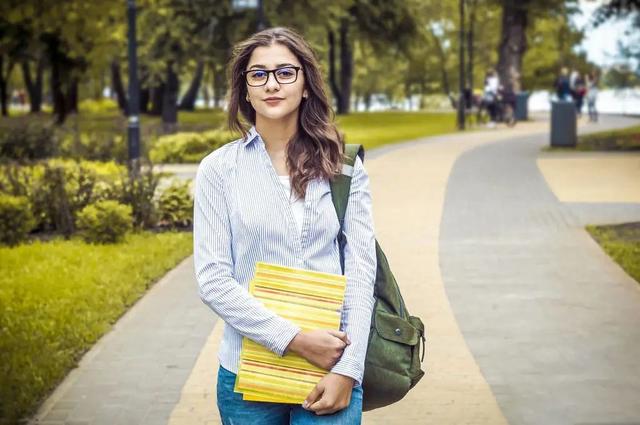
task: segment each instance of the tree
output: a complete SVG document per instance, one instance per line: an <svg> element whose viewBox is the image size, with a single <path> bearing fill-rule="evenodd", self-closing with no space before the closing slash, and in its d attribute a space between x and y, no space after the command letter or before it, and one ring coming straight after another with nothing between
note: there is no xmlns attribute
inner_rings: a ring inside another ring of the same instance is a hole
<svg viewBox="0 0 640 425"><path fill-rule="evenodd" d="M498 48L499 55L497 68L502 84L506 87L516 92L521 90L522 61L528 47L526 34L529 27L534 23L536 18L551 10L564 14L569 14L576 10L576 0L499 0L502 11L501 38Z"/></svg>

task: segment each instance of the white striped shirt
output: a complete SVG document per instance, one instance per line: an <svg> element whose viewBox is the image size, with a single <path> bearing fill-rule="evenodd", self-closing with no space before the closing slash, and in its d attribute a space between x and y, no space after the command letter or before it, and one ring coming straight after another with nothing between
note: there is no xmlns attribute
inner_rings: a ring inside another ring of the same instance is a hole
<svg viewBox="0 0 640 425"><path fill-rule="evenodd" d="M301 328L271 312L248 293L249 281L253 278L256 262L261 261L341 275L338 241L339 224L332 200L329 182L325 179L314 179L309 183L304 203L302 231L298 231L291 206L262 140L253 126L246 140L238 139L217 149L202 160L198 168L195 183L194 216L194 262L200 297L226 323L218 356L221 366L237 374L242 337L246 336L281 356ZM376 268L375 243L369 178L361 160L357 158L354 167L349 200L343 229L347 243L345 247L345 272L347 283L340 327L352 341L331 371L354 378L356 386L362 382L370 325Z"/></svg>

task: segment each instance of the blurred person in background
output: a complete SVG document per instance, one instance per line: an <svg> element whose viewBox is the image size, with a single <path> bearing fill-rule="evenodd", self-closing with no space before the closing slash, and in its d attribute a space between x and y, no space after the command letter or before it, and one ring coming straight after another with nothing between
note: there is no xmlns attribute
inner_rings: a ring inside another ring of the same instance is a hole
<svg viewBox="0 0 640 425"><path fill-rule="evenodd" d="M594 122L598 122L598 113L596 108L596 104L598 93L598 89L599 79L598 74L596 70L592 70L586 77L586 83L587 95L586 93L588 107L589 121Z"/></svg>

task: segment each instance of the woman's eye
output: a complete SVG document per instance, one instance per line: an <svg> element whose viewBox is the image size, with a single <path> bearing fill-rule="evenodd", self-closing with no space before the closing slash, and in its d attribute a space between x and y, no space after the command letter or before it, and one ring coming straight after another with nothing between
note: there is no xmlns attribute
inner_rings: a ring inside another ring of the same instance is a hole
<svg viewBox="0 0 640 425"><path fill-rule="evenodd" d="M285 77L292 77L294 74L292 70L290 69L282 69L278 71L278 76Z"/></svg>
<svg viewBox="0 0 640 425"><path fill-rule="evenodd" d="M255 78L264 78L266 76L266 72L264 71L255 71L252 73L252 77Z"/></svg>

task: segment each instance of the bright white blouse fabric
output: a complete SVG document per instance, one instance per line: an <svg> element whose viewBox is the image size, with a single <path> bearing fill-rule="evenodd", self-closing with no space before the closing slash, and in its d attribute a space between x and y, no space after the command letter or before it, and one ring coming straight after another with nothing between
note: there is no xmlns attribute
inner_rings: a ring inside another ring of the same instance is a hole
<svg viewBox="0 0 640 425"><path fill-rule="evenodd" d="M302 230L302 225L304 214L305 200L299 197L291 191L290 176L279 176L280 181L284 187L286 192L287 196L290 196L290 203L299 234Z"/></svg>
<svg viewBox="0 0 640 425"><path fill-rule="evenodd" d="M339 222L332 201L329 181L316 178L309 183L304 201L301 231L297 228L294 212L260 136L252 126L246 139L238 139L219 148L203 159L198 168L195 183L194 212L194 266L201 300L226 322L218 356L221 366L237 374L242 337L246 336L281 356L301 328L268 310L248 293L248 285L254 274L256 261L260 261L330 273L341 274L338 241ZM351 343L331 371L354 378L358 386L362 381L374 298L373 291L377 264L369 178L361 160L357 158L354 166L349 200L343 230L345 237L345 272L347 283L340 327L349 335Z"/></svg>

